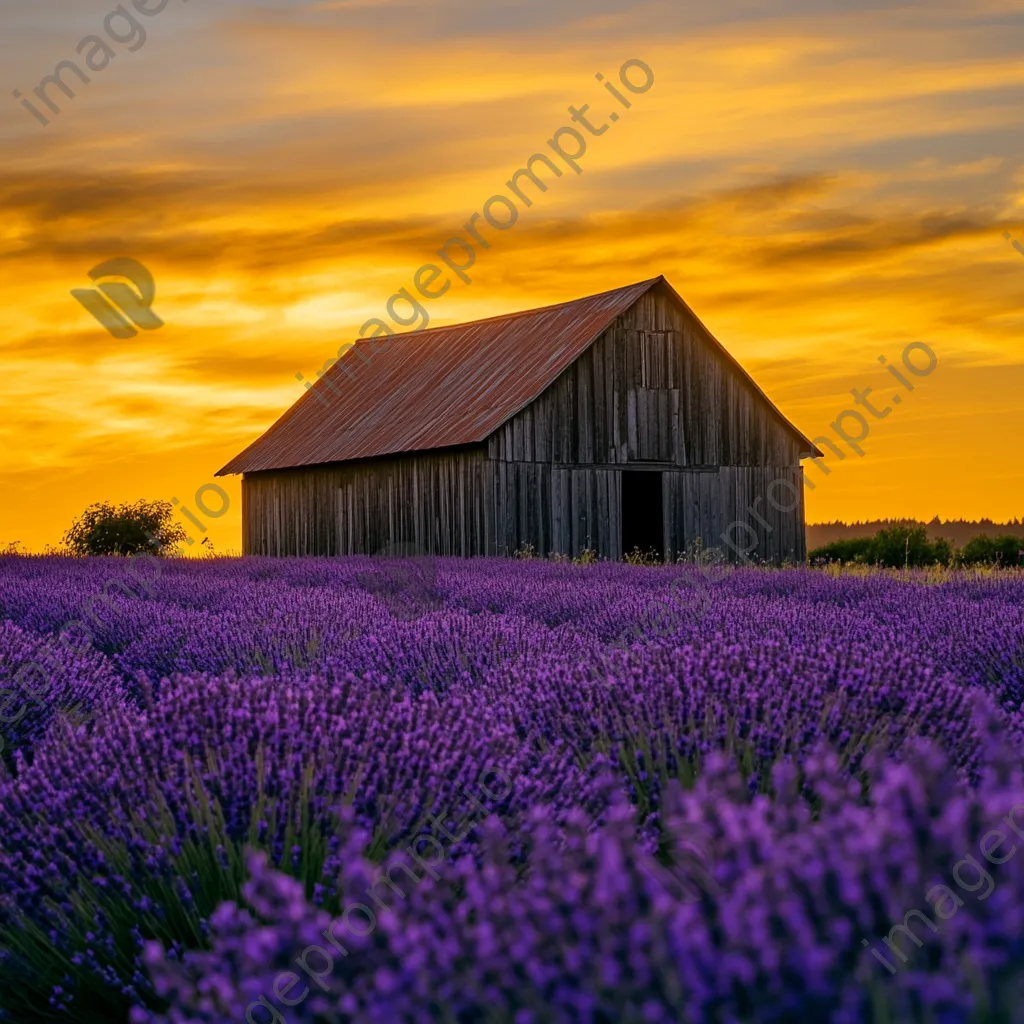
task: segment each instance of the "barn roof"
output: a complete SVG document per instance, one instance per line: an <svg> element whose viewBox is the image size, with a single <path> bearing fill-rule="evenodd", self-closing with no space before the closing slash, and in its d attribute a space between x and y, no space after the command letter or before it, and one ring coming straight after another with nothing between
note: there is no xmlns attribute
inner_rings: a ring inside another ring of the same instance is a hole
<svg viewBox="0 0 1024 1024"><path fill-rule="evenodd" d="M267 431L218 471L217 476L306 466L482 442L541 393L596 340L609 325L655 285L662 283L685 308L689 308L661 276L642 282L560 304L465 323L410 332L387 339L359 339L315 386L316 394L307 391ZM728 352L707 332L708 337L810 452L818 451L788 422Z"/></svg>

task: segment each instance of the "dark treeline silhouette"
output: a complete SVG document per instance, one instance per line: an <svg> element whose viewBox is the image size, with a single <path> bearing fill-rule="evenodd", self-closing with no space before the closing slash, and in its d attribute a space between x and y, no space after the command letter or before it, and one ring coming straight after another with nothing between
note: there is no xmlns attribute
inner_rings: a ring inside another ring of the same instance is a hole
<svg viewBox="0 0 1024 1024"><path fill-rule="evenodd" d="M873 537L881 530L898 525L925 525L930 540L946 539L958 548L963 547L969 540L980 535L987 536L1012 535L1024 538L1024 519L1014 518L1005 523L999 523L985 518L975 521L958 519L944 521L937 517L928 522L905 519L884 519L871 521L846 523L841 521L806 525L806 544L808 551L839 540Z"/></svg>

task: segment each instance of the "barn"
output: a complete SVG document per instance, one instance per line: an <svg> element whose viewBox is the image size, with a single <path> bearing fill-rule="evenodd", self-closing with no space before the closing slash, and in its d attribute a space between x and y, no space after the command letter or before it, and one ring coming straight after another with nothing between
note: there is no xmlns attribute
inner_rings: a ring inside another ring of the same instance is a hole
<svg viewBox="0 0 1024 1024"><path fill-rule="evenodd" d="M665 280L660 277L576 300L473 322L357 341L263 434L217 473L243 475L243 550L250 555L339 555L377 552L400 545L445 556L508 555L529 545L539 553L578 555L586 548L612 560L637 547L672 559L696 541L767 561L805 559L802 459L822 454L780 412Z"/></svg>

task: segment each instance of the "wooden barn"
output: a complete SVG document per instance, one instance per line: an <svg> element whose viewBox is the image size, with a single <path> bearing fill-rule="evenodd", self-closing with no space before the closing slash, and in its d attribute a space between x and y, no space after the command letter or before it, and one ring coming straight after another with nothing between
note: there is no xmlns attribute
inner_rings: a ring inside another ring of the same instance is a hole
<svg viewBox="0 0 1024 1024"><path fill-rule="evenodd" d="M265 433L217 473L243 475L243 551L262 555L338 555L375 552L400 543L441 555L508 555L529 544L540 554L578 555L587 547L612 560L637 547L674 558L699 538L705 547L722 546L722 534L736 522L730 536L753 557L773 561L805 558L802 459L821 453L784 417L667 283L662 277L573 301L469 323L359 341Z"/></svg>

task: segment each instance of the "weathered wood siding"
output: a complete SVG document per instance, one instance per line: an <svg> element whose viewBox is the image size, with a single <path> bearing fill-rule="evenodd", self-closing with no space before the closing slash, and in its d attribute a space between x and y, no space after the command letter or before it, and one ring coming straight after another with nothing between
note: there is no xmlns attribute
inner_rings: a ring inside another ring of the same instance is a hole
<svg viewBox="0 0 1024 1024"><path fill-rule="evenodd" d="M246 475L243 481L243 550L248 554L284 556L374 553L393 543L414 543L423 549L447 556L510 555L527 543L544 555L556 552L577 556L588 547L607 559L621 559L621 470L602 466L571 467L489 461L479 452L435 453L352 464ZM722 536L757 559L801 561L805 557L802 471L797 467L722 467L710 470L668 470L663 473L664 550L673 559L699 538L704 547L720 547L735 561ZM770 486L777 505L789 506L799 494L799 507L790 513L772 507L767 499ZM751 531L730 525L736 522L748 523ZM789 481L793 488L772 484L776 480ZM749 506L768 524L745 512Z"/></svg>
<svg viewBox="0 0 1024 1024"><path fill-rule="evenodd" d="M496 432L489 440L489 455L503 461L532 461L571 465L659 462L683 467L752 466L798 466L800 447L793 433L742 376L736 372L696 318L660 289L653 289L614 322L581 357L546 390Z"/></svg>
<svg viewBox="0 0 1024 1024"><path fill-rule="evenodd" d="M483 448L473 451L427 453L339 465L245 475L243 479L243 550L248 554L287 555L375 553L393 543L410 543L443 556L510 555L527 543L542 553L562 552L578 555L587 547L613 558L620 557L619 472L595 467L572 469L534 463L500 463L486 458Z"/></svg>
<svg viewBox="0 0 1024 1024"><path fill-rule="evenodd" d="M672 559L698 540L704 548L719 547L731 562L739 560L739 550L753 559L775 561L803 561L806 554L804 524L803 480L801 467L726 467L708 471L666 471L663 475L665 548Z"/></svg>
<svg viewBox="0 0 1024 1024"><path fill-rule="evenodd" d="M300 469L249 474L243 477L243 551L250 554L285 555L374 553L393 543L412 543L437 554L466 556L498 553L495 532L495 468L482 449L443 451Z"/></svg>

